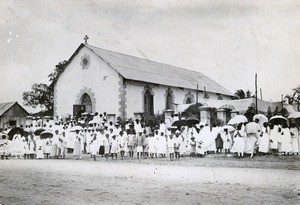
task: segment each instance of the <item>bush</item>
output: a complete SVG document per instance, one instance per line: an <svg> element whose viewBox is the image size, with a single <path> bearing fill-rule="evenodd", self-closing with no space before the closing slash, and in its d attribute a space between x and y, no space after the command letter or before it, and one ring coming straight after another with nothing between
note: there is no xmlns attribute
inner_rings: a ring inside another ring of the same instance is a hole
<svg viewBox="0 0 300 205"><path fill-rule="evenodd" d="M156 115L150 114L144 114L142 118L142 124L143 122L145 126L149 126L152 129L154 129L160 126L158 125L162 122L164 122L165 118L164 114L154 114Z"/></svg>

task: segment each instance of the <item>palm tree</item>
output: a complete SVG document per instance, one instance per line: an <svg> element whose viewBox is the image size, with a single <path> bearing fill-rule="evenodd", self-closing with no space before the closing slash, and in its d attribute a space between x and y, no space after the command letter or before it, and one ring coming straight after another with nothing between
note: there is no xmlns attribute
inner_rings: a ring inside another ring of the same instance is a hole
<svg viewBox="0 0 300 205"><path fill-rule="evenodd" d="M252 94L250 90L247 90L246 93L246 97L249 98L253 95Z"/></svg>
<svg viewBox="0 0 300 205"><path fill-rule="evenodd" d="M246 96L245 92L241 89L240 90L236 90L235 94L233 95L239 99L244 99Z"/></svg>
<svg viewBox="0 0 300 205"><path fill-rule="evenodd" d="M287 99L289 104L293 105L295 102L298 103L300 102L300 86L295 87L297 88L291 89L293 90L293 94L291 95L289 95L289 94L285 96L285 99Z"/></svg>

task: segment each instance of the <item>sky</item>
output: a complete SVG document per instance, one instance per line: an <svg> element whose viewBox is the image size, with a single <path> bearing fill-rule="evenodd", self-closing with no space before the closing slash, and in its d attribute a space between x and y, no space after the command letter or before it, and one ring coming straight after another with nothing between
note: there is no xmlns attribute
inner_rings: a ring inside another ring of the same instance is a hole
<svg viewBox="0 0 300 205"><path fill-rule="evenodd" d="M31 89L32 83L49 83L47 76L52 72L58 62L69 59L79 45L84 42L83 37L89 35L88 44L102 48L201 72L222 85L233 93L238 89L255 91L254 82L256 72L258 76L258 88L262 89L263 100L279 101L283 95L292 93L292 89L300 85L300 0L257 0L253 1L243 0L171 0L129 1L101 0L96 1L74 0L67 0L11 1L1 0L0 11L0 102L18 101L22 105L22 93ZM33 110L25 106L28 111Z"/></svg>

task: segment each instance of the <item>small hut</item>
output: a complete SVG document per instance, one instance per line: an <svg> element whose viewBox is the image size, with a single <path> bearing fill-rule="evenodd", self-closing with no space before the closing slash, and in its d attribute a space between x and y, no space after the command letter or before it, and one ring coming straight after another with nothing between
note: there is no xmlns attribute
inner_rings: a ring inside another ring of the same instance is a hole
<svg viewBox="0 0 300 205"><path fill-rule="evenodd" d="M25 126L26 124L26 117L30 115L18 102L10 102L6 103L0 103L0 128L6 128L16 126Z"/></svg>

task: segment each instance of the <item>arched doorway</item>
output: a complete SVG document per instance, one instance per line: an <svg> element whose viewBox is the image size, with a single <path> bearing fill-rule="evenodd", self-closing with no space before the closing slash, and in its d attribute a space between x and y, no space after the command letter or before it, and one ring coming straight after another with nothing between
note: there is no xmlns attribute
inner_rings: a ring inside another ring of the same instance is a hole
<svg viewBox="0 0 300 205"><path fill-rule="evenodd" d="M81 97L80 102L82 106L83 104L85 108L85 112L92 113L92 102L90 96L86 93L84 93Z"/></svg>

